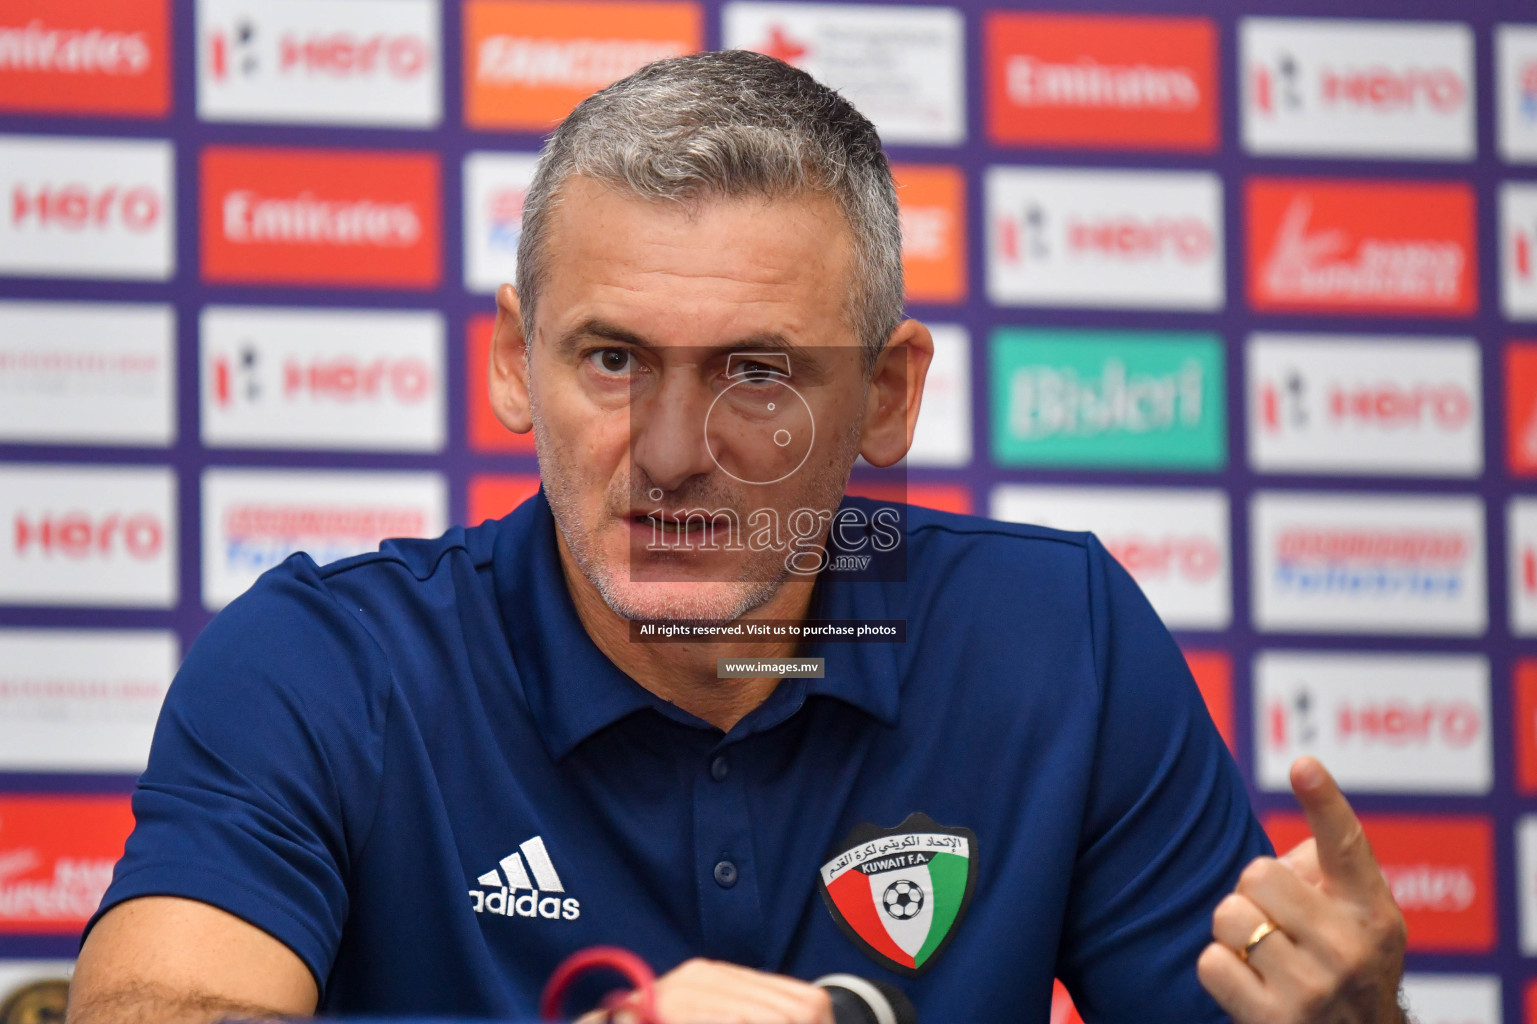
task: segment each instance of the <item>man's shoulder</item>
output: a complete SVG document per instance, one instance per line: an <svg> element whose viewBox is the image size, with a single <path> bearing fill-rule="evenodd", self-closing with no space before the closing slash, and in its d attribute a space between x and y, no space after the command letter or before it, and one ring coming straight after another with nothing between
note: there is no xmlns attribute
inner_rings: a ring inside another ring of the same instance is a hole
<svg viewBox="0 0 1537 1024"><path fill-rule="evenodd" d="M924 574L965 572L1003 580L1015 578L1022 572L1083 575L1090 559L1101 548L1091 533L1065 531L1037 525L1001 521L910 505L907 510L907 535L910 547L909 566L917 579Z"/></svg>

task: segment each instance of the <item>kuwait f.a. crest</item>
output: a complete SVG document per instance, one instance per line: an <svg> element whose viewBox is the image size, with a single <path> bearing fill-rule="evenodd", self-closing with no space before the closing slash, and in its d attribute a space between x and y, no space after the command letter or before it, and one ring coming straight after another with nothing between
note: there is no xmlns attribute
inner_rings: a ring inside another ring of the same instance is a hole
<svg viewBox="0 0 1537 1024"><path fill-rule="evenodd" d="M922 813L914 813L894 829L881 829L871 824L858 824L820 870L820 890L829 910L843 931L878 964L912 977L922 973L950 943L972 897L976 876L976 840L971 830L941 826Z"/></svg>

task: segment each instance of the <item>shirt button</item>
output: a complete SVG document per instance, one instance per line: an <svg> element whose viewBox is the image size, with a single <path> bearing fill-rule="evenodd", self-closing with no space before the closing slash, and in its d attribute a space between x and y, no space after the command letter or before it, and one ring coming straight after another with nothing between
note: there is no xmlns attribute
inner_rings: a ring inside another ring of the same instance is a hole
<svg viewBox="0 0 1537 1024"><path fill-rule="evenodd" d="M715 866L713 874L715 881L723 888L729 889L735 885L738 879L738 870L736 865L728 860L721 860Z"/></svg>
<svg viewBox="0 0 1537 1024"><path fill-rule="evenodd" d="M729 764L726 757L723 755L715 758L711 763L709 769L710 775L713 780L717 782L723 782L727 777L729 773Z"/></svg>

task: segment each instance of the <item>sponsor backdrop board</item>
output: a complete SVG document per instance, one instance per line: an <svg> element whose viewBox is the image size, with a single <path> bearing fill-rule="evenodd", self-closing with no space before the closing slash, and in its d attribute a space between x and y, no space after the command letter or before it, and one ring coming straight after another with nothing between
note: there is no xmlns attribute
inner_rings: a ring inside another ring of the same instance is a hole
<svg viewBox="0 0 1537 1024"><path fill-rule="evenodd" d="M484 397L495 288L514 276L522 207L542 135L582 97L652 59L725 44L773 53L845 91L878 125L898 179L910 311L934 327L936 352L907 482L912 500L952 510L1098 532L1167 619L1277 841L1297 836L1285 765L1300 751L1328 758L1361 808L1412 923L1410 996L1424 1021L1537 1021L1537 276L1537 10L1518 0L1275 0L1259 9L1207 0L784 2L747 0L0 0L0 863L28 865L0 876L0 1000L19 984L59 977L127 825L126 798L174 665L218 608L296 547L326 558L503 514L539 486L532 439L502 430ZM21 914L43 892L56 913ZM855 491L890 495L856 470Z"/></svg>

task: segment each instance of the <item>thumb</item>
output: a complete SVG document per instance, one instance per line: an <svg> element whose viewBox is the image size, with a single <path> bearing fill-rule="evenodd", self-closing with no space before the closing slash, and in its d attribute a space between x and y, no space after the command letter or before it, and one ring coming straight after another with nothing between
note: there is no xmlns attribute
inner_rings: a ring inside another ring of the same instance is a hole
<svg viewBox="0 0 1537 1024"><path fill-rule="evenodd" d="M1304 812L1315 840L1319 868L1324 879L1349 891L1365 893L1383 884L1382 875L1372 854L1361 824L1335 781L1318 760L1304 756L1293 763L1290 774L1293 791Z"/></svg>

